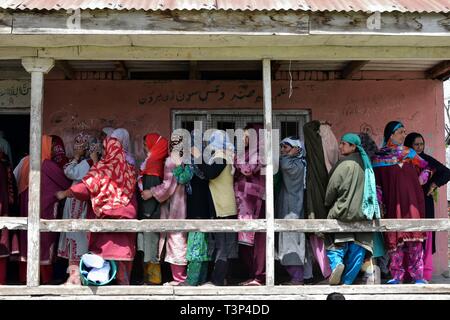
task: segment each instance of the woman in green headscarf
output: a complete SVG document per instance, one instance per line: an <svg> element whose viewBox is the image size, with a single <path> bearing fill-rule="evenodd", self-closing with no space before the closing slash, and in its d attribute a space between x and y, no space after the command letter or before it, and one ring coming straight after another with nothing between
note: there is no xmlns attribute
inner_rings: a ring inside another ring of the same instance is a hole
<svg viewBox="0 0 450 320"><path fill-rule="evenodd" d="M330 173L330 178L327 188L325 200L325 204L328 210L328 219L335 219L345 222L365 221L380 218L380 212L377 200L375 179L370 160L361 145L361 140L357 134L347 133L340 139L339 150L343 157L334 167ZM327 243L327 253L332 271L329 280L330 284L339 284L341 280L345 284L352 284L361 269L367 251L373 254L373 233L335 233L332 238L331 243Z"/></svg>

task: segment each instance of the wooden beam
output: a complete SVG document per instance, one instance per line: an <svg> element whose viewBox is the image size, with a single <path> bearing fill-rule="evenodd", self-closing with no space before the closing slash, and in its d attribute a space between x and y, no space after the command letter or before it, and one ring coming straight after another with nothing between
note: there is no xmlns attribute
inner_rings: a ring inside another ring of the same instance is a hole
<svg viewBox="0 0 450 320"><path fill-rule="evenodd" d="M1 217L0 220L0 229L6 228L9 230L26 230L27 228L27 218L25 217Z"/></svg>
<svg viewBox="0 0 450 320"><path fill-rule="evenodd" d="M39 229L40 225L41 191L41 150L42 128L43 101L44 93L44 74L48 73L54 65L54 59L42 58L27 57L22 59L22 64L26 70L31 73L31 91L30 134L30 162L29 185L28 218L27 239L27 286L39 286L40 241L40 233Z"/></svg>
<svg viewBox="0 0 450 320"><path fill-rule="evenodd" d="M43 57L52 57L58 59L81 60L185 60L261 60L268 57L279 60L346 60L405 59L432 59L441 60L450 58L450 50L446 47L358 47L336 46L300 46L284 47L280 46L258 47L205 47L185 48L161 47L157 48L149 47L107 47L85 46L74 46L76 47L44 48L38 49L38 56ZM0 49L0 59L2 59L1 53Z"/></svg>
<svg viewBox="0 0 450 320"><path fill-rule="evenodd" d="M55 63L55 67L59 68L64 74L66 79L70 80L74 79L74 73L73 69L66 60L56 60Z"/></svg>
<svg viewBox="0 0 450 320"><path fill-rule="evenodd" d="M265 59L262 61L263 65L263 92L264 114L264 130L265 134L264 138L265 174L265 210L267 226L266 237L266 285L273 288L275 281L275 273L274 264L275 250L274 239L275 235L274 222L274 204L273 181L273 173L274 175L273 164L272 135L272 90L271 63L271 59Z"/></svg>
<svg viewBox="0 0 450 320"><path fill-rule="evenodd" d="M78 231L85 231L98 232L102 231L117 232L167 232L184 231L189 232L193 231L208 232L215 230L222 232L253 231L266 231L265 220L250 220L246 221L234 220L181 220L129 220L106 219L96 220L86 220L68 219L66 220L41 220L41 231L67 232Z"/></svg>
<svg viewBox="0 0 450 320"><path fill-rule="evenodd" d="M371 61L365 60L361 61L352 61L347 64L342 70L342 78L345 79L351 79L354 74L355 74L362 69L365 65L369 63Z"/></svg>
<svg viewBox="0 0 450 320"><path fill-rule="evenodd" d="M62 220L50 220L40 219L40 231L65 232L85 231L98 232L102 231L115 232L153 232L158 231L165 232L188 231L215 232L251 231L260 232L266 231L266 219L250 220L226 220L222 221L200 220L120 220L111 219L91 220L66 219ZM287 231L310 232L325 232L329 233L342 232L381 232L404 231L450 231L450 219L383 219L376 221L370 221L351 223L346 223L330 219L301 220L297 219L275 219L274 224L275 232ZM0 228L6 227L11 230L27 230L26 218L16 217L0 217Z"/></svg>
<svg viewBox="0 0 450 320"><path fill-rule="evenodd" d="M218 287L192 286L110 286L89 287L85 286L42 286L36 287L14 286L0 286L0 296L28 296L51 295L53 296L62 295L84 296L90 298L94 296L120 296L124 297L130 295L150 296L157 295L168 297L182 297L187 298L191 296L215 297L240 296L243 298L247 296L259 296L261 300L265 297L273 297L285 295L327 295L333 292L339 292L347 296L368 295L391 295L404 294L427 295L441 294L450 295L450 284L428 284L424 285L406 284L401 285L352 285L354 286L342 285L337 286L323 285L283 286L278 285L274 286L261 286L257 287L245 286L222 286Z"/></svg>
<svg viewBox="0 0 450 320"><path fill-rule="evenodd" d="M343 232L381 232L404 231L450 231L450 219L384 219L372 221L349 223L342 222L335 220L322 220L318 219L304 220L291 220L275 219L275 231L290 231L313 232L324 232L328 233Z"/></svg>
<svg viewBox="0 0 450 320"><path fill-rule="evenodd" d="M201 79L201 75L198 69L198 61L190 61L189 64L189 79L192 80L199 80Z"/></svg>
<svg viewBox="0 0 450 320"><path fill-rule="evenodd" d="M433 79L438 79L444 81L450 78L450 60L446 60L437 64L425 72L427 73L428 78Z"/></svg>
<svg viewBox="0 0 450 320"><path fill-rule="evenodd" d="M128 70L124 62L125 61L117 60L119 61L114 61L115 68L115 72L119 72L121 75L123 80L128 78Z"/></svg>

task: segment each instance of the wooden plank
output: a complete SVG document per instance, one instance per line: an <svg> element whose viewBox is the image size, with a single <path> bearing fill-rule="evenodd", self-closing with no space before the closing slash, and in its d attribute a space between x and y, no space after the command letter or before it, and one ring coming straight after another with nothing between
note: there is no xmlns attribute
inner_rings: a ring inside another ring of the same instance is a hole
<svg viewBox="0 0 450 320"><path fill-rule="evenodd" d="M88 220L66 219L68 220L41 220L41 231L48 231L61 232L84 231L99 232L103 231L114 232L150 232L154 231L161 232L190 231L211 232L215 230L223 232L252 231L265 231L266 227L265 220L249 220L245 221L237 220L177 220L117 220L112 219Z"/></svg>
<svg viewBox="0 0 450 320"><path fill-rule="evenodd" d="M272 102L271 63L270 59L263 59L263 92L264 114L264 135L265 177L265 194L266 198L265 205L265 210L267 227L266 236L266 285L270 287L274 286L275 277L274 260L275 253L274 240L274 204L273 181L274 168L273 167L272 130Z"/></svg>
<svg viewBox="0 0 450 320"><path fill-rule="evenodd" d="M143 300L187 300L191 301L196 300L214 300L241 301L276 300L291 300L295 301L312 300L326 300L327 295L293 294L295 295L270 295L266 296L252 295L245 296L237 295L215 296L205 296L197 295L189 296L143 295L115 296L76 296L72 295L54 296L0 296L0 300L86 300ZM367 295L355 295L345 296L346 300L450 300L450 294L431 294L427 295L407 294L391 294L387 295L383 294L375 295L365 294Z"/></svg>
<svg viewBox="0 0 450 320"><path fill-rule="evenodd" d="M211 47L177 48L160 47L156 48L148 47L107 47L85 46L77 46L75 47L47 48L38 48L38 56L43 57L52 57L56 59L81 60L177 60L254 60L268 58L279 60L362 60L389 59L417 59L440 60L450 59L450 50L446 47L366 47L322 46L286 47L282 46L254 47L225 47L217 48Z"/></svg>
<svg viewBox="0 0 450 320"><path fill-rule="evenodd" d="M40 216L40 204L41 194L40 190L41 184L41 148L42 126L43 103L44 87L44 73L48 73L55 63L52 59L24 58L21 63L27 71L31 73L31 96L30 127L30 162L29 185L28 220L27 237L28 237L27 246L27 286L39 286L39 281L40 242L39 222Z"/></svg>
<svg viewBox="0 0 450 320"><path fill-rule="evenodd" d="M427 73L428 78L433 79L438 79L444 81L450 78L450 60L446 60L437 64L425 72Z"/></svg>
<svg viewBox="0 0 450 320"><path fill-rule="evenodd" d="M446 13L409 13L385 12L380 15L380 23L371 23L377 17L373 13L353 12L342 13L338 12L329 12L275 11L195 11L156 11L146 12L142 11L86 10L81 11L81 23L79 27L68 25L70 15L63 10L55 11L28 12L24 11L13 13L14 24L11 32L19 34L35 34L39 33L56 34L159 34L198 32L213 34L218 32L239 33L292 34L290 35L351 33L356 34L423 34L444 35L450 31L450 22ZM0 12L7 13L6 9Z"/></svg>
<svg viewBox="0 0 450 320"><path fill-rule="evenodd" d="M143 11L91 10L83 10L80 17L81 21L80 26L68 26L69 14L62 10L58 11L24 12L13 12L14 21L13 32L19 34L41 33L56 34L106 34L110 33L117 34L153 34L157 32L162 34L188 32L197 32L201 31L210 33L219 32L240 33L245 32L249 33L263 30L267 33L276 33L307 34L309 27L309 15L304 12L266 12L254 11L250 12L238 11L229 12L225 11L190 11L186 10L180 11L153 11L147 12Z"/></svg>
<svg viewBox="0 0 450 320"><path fill-rule="evenodd" d="M192 80L199 80L201 79L201 75L198 69L198 61L190 61L189 64L189 79Z"/></svg>
<svg viewBox="0 0 450 320"><path fill-rule="evenodd" d="M306 220L291 220L275 219L275 231L290 231L313 232L324 232L328 233L343 232L372 232L376 231L380 232L397 231L450 231L450 219L402 219L398 220L394 219L383 219L375 221L371 221L350 223L341 222L336 220L322 220L318 219Z"/></svg>
<svg viewBox="0 0 450 320"><path fill-rule="evenodd" d="M67 232L80 231L85 231L98 232L102 231L115 232L144 232L159 231L164 232L187 231L216 232L253 231L266 231L266 220L262 219L258 220L226 220L222 221L200 220L118 220L111 219L93 220L79 220L75 219L59 220L47 220L41 219L41 231ZM274 219L274 228L275 232L289 231L308 232L327 232L331 233L342 232L364 232L413 231L450 231L450 219L383 219L376 221L371 221L352 223L346 223L335 220L321 219L306 220L294 219ZM10 222L7 218L0 218L0 226L3 221Z"/></svg>
<svg viewBox="0 0 450 320"><path fill-rule="evenodd" d="M62 295L85 296L116 296L139 295L157 295L172 296L186 297L193 296L210 296L215 297L240 296L244 297L249 296L258 296L263 297L289 295L327 295L333 292L338 292L347 296L368 295L393 295L404 294L427 295L450 295L450 284L430 284L424 285L406 284L393 286L384 284L386 285L355 285L349 286L341 285L337 286L321 285L289 286L263 286L259 287L233 286L208 287L202 286L193 287L183 286L106 286L96 287L74 286L40 286L36 287L18 286L0 286L0 296L31 296L42 295L53 296Z"/></svg>
<svg viewBox="0 0 450 320"><path fill-rule="evenodd" d="M27 218L25 217L0 217L0 229L6 228L10 230L26 230L27 228Z"/></svg>
<svg viewBox="0 0 450 320"><path fill-rule="evenodd" d="M450 32L450 21L445 13L422 14L414 13L383 12L377 17L377 13L351 12L346 13L330 12L318 12L310 16L310 34L336 33L344 33L387 34L402 34L404 35L422 33L427 34L445 34ZM380 18L379 22L374 20Z"/></svg>
<svg viewBox="0 0 450 320"><path fill-rule="evenodd" d="M371 61L367 60L364 60L362 61L352 61L350 62L343 68L342 73L342 77L345 79L351 79L354 74L359 71L367 64Z"/></svg>
<svg viewBox="0 0 450 320"><path fill-rule="evenodd" d="M1 10L3 11L0 11L0 34L11 34L13 29L13 15L6 11Z"/></svg>

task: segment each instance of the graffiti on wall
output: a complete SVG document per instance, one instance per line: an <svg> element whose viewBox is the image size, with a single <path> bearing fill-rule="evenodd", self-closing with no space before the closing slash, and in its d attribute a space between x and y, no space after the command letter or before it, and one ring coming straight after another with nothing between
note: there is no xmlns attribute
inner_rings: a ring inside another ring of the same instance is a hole
<svg viewBox="0 0 450 320"><path fill-rule="evenodd" d="M253 104L262 102L263 98L261 94L258 93L262 91L254 88L256 87L245 84L239 85L236 91L233 91L222 89L222 85L218 84L211 89L197 90L187 92L171 90L165 93L155 92L151 92L147 95L138 98L138 104L142 106L147 105L157 105L163 103L181 104L194 102L202 104L220 102L234 103L238 101L243 101ZM275 101L280 98L289 94L289 88L285 87L281 87L272 93ZM292 88L297 90L297 87Z"/></svg>

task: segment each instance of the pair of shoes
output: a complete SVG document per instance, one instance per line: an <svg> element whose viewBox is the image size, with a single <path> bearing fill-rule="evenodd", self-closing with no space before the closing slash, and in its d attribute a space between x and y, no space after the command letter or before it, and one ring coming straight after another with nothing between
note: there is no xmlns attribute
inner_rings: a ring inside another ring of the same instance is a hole
<svg viewBox="0 0 450 320"><path fill-rule="evenodd" d="M393 279L388 280L386 284L401 284L401 281L397 279L393 278Z"/></svg>
<svg viewBox="0 0 450 320"><path fill-rule="evenodd" d="M313 276L312 278L304 279L304 284L307 285L313 284L315 283L314 278Z"/></svg>
<svg viewBox="0 0 450 320"><path fill-rule="evenodd" d="M428 281L424 279L417 279L419 280L415 280L415 284L428 284Z"/></svg>
<svg viewBox="0 0 450 320"><path fill-rule="evenodd" d="M345 267L344 264L340 263L341 264L338 264L332 272L332 273L329 278L329 284L332 285L339 285L341 280L341 277Z"/></svg>

